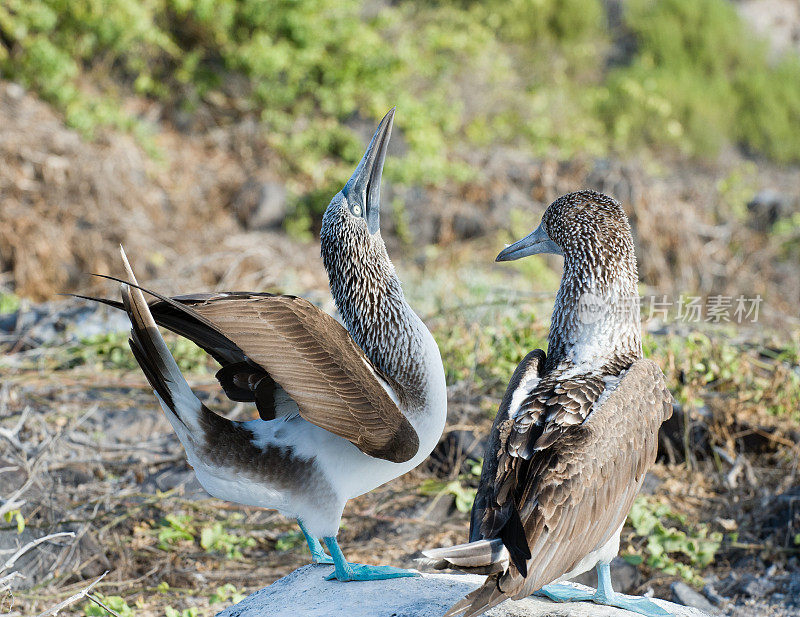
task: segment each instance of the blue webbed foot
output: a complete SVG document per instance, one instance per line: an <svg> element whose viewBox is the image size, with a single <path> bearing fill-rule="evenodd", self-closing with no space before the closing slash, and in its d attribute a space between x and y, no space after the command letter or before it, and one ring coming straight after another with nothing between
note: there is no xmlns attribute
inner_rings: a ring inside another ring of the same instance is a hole
<svg viewBox="0 0 800 617"><path fill-rule="evenodd" d="M324 540L332 556L335 568L333 573L326 578L326 580L338 580L343 582L352 581L360 581L381 580L394 578L420 576L417 572L389 566L376 566L352 563L347 562L335 538L327 536Z"/></svg>
<svg viewBox="0 0 800 617"><path fill-rule="evenodd" d="M638 596L630 596L614 592L608 600L602 601L595 600L595 602L628 610L649 617L670 617L672 614L652 601L645 597Z"/></svg>
<svg viewBox="0 0 800 617"><path fill-rule="evenodd" d="M593 601L595 597L594 593L589 592L577 589L568 585L552 584L543 587L533 595L545 597L556 602L568 602Z"/></svg>
<svg viewBox="0 0 800 617"><path fill-rule="evenodd" d="M608 564L597 564L598 588L594 593L577 589L567 585L553 584L544 586L535 595L543 596L558 602L567 602L590 601L599 604L617 607L649 617L671 617L672 614L646 597L630 596L613 591L610 578L610 572Z"/></svg>
<svg viewBox="0 0 800 617"><path fill-rule="evenodd" d="M338 580L343 582L352 581L362 581L381 580L395 578L421 576L416 572L390 566L376 566L352 563L348 563L346 568L335 568L334 572L327 576L325 580Z"/></svg>

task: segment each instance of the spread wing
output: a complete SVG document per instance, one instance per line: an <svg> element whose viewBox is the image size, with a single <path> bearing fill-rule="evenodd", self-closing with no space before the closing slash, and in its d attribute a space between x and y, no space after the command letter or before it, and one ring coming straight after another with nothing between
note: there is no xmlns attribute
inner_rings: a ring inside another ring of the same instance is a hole
<svg viewBox="0 0 800 617"><path fill-rule="evenodd" d="M418 451L419 441L417 433L392 399L372 364L344 327L333 318L302 298L262 293L234 293L202 294L169 298L144 290L160 299L149 304L157 323L193 341L223 365L217 376L228 396L234 400L255 401L263 419L274 418L280 406L294 401L301 416L310 422L350 441L368 455L396 462L409 461ZM121 303L88 297L119 308Z"/></svg>
<svg viewBox="0 0 800 617"><path fill-rule="evenodd" d="M517 417L500 427L501 441L498 459L493 508L497 511L484 517L481 531L485 537L501 537L514 563L498 583L504 594L522 597L572 570L583 557L604 545L622 525L648 469L656 458L658 428L672 413L672 398L659 367L652 361L641 359L634 362L617 383L590 376L580 377L550 385L544 377Z"/></svg>
<svg viewBox="0 0 800 617"><path fill-rule="evenodd" d="M482 539L481 530L481 525L487 509L493 498L493 491L494 479L497 473L498 455L501 445L500 425L514 413L521 402L525 400L538 383L545 360L545 352L537 349L527 354L514 371L502 400L490 434L484 458L479 487L472 507L469 538L471 542Z"/></svg>

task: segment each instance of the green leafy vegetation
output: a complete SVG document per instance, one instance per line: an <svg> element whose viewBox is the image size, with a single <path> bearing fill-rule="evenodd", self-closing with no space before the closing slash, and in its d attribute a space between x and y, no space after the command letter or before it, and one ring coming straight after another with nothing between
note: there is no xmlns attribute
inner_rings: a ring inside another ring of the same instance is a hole
<svg viewBox="0 0 800 617"><path fill-rule="evenodd" d="M158 547L163 550L172 550L178 543L199 541L200 546L208 553L220 553L229 559L243 559L241 549L254 547L256 542L253 538L238 535L227 531L220 520L201 525L197 522L192 515L169 513L161 520L156 531L158 542ZM234 516L230 518L238 518Z"/></svg>
<svg viewBox="0 0 800 617"><path fill-rule="evenodd" d="M740 142L750 149L783 162L800 158L800 143L791 137L800 117L800 58L791 54L775 62L769 61L766 44L747 30L732 4L723 0L629 0L625 6L625 25L637 39L638 51L630 64L613 71L608 76L608 91L601 99L600 110L611 133L620 147L643 139L652 143L673 143L691 153L713 153L725 142Z"/></svg>
<svg viewBox="0 0 800 617"><path fill-rule="evenodd" d="M795 54L771 60L765 44L750 33L726 0L628 0L624 5L622 31L611 30L601 0L411 1L366 6L359 0L205 0L197 3L184 0L107 0L9 0L0 7L0 75L24 84L63 111L67 123L89 136L106 125L132 131L144 139L155 130L121 102L132 94L160 103L167 117L208 108L222 123L248 115L258 116L270 146L279 154L296 199L294 221L304 228L346 178L362 152L363 138L350 128L362 118L368 126L395 103L401 111L397 118L409 154L386 171L396 182L421 183L467 180L473 173L456 154L463 145L514 144L540 154L604 153L613 148L627 150L644 144L675 147L690 153L713 153L721 144L733 142L779 161L800 160L800 142L793 138L800 116L800 60ZM633 37L636 49L621 58L613 56L617 38Z"/></svg>
<svg viewBox="0 0 800 617"><path fill-rule="evenodd" d="M17 534L22 534L25 528L25 521L24 517L19 509L14 509L4 513L3 517L5 522L9 523L13 521L16 525Z"/></svg>
<svg viewBox="0 0 800 617"><path fill-rule="evenodd" d="M134 611L121 596L105 596L101 594L92 594L111 611L91 601L84 604L82 608L85 617L134 617L135 613Z"/></svg>
<svg viewBox="0 0 800 617"><path fill-rule="evenodd" d="M183 541L193 541L196 534L194 520L192 516L171 513L166 515L160 523L158 530L158 547L164 550L169 550L171 546Z"/></svg>
<svg viewBox="0 0 800 617"><path fill-rule="evenodd" d="M136 370L138 366L128 344L129 334L124 332L98 334L84 338L77 343L64 350L61 368L72 368L76 366L87 365L113 369ZM165 339L172 354L182 371L198 373L206 372L210 362L209 357L203 350L187 339L173 335L167 335Z"/></svg>
<svg viewBox="0 0 800 617"><path fill-rule="evenodd" d="M435 496L443 494L451 494L455 499L455 505L458 511L468 513L471 509L476 496L477 489L463 484L461 480L456 480L445 482L436 479L428 478L421 483L419 490L421 495Z"/></svg>
<svg viewBox="0 0 800 617"><path fill-rule="evenodd" d="M689 525L685 516L677 514L664 505L651 502L648 498L639 496L636 500L628 516L628 524L634 528L635 532L645 543L639 552L626 554L624 558L635 565L644 561L647 565L671 575L680 575L684 580L701 587L704 581L697 571L712 563L722 541L722 534L718 532L709 532L707 525Z"/></svg>
<svg viewBox="0 0 800 617"><path fill-rule="evenodd" d="M19 309L20 305L20 298L16 295L12 293L0 293L0 315L13 313Z"/></svg>
<svg viewBox="0 0 800 617"><path fill-rule="evenodd" d="M450 481L443 481L432 478L428 478L422 482L419 488L419 493L423 495L434 496L445 494L451 494L454 498L456 509L464 514L470 512L477 493L476 483L480 476L483 463L482 459L477 461L471 459L467 460L468 472L459 475L458 479Z"/></svg>
<svg viewBox="0 0 800 617"><path fill-rule="evenodd" d="M452 383L469 379L478 388L485 388L496 394L501 394L511 374L528 352L536 348L546 348L546 328L535 320L533 315L523 310L517 316L499 315L494 323L478 323L470 320L468 316L462 316L465 320L458 319L442 321L441 325L435 324L433 332L439 343L448 383ZM527 324L522 329L519 324Z"/></svg>
<svg viewBox="0 0 800 617"><path fill-rule="evenodd" d="M671 335L661 338L644 336L645 355L661 361L663 365L674 365L670 387L680 403L690 407L720 401L720 394L735 397L739 411L748 410L754 412L763 409L774 415L800 419L800 374L794 369L800 362L800 352L794 343L760 344L744 343L732 345L719 336L712 337L710 333L695 331L683 336Z"/></svg>
<svg viewBox="0 0 800 617"><path fill-rule="evenodd" d="M208 526L203 527L201 531L200 544L207 552L220 553L224 555L229 559L242 559L242 554L241 549L253 547L256 543L253 538L242 536L227 532L223 527L222 523L215 522Z"/></svg>
<svg viewBox="0 0 800 617"><path fill-rule="evenodd" d="M213 604L221 602L228 602L237 603L244 599L245 595L236 588L236 586L230 583L227 583L215 589L217 590L209 596L209 603Z"/></svg>
<svg viewBox="0 0 800 617"><path fill-rule="evenodd" d="M279 551L286 551L291 550L306 543L303 535L300 531L294 530L280 535L275 542L275 549Z"/></svg>
<svg viewBox="0 0 800 617"><path fill-rule="evenodd" d="M198 617L199 613L197 607L192 607L186 608L182 610L178 610L169 605L164 608L164 613L165 617Z"/></svg>

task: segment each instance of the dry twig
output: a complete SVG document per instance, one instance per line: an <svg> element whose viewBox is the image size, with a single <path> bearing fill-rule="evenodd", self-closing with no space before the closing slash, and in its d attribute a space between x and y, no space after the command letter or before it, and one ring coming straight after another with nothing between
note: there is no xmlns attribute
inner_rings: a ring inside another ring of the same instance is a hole
<svg viewBox="0 0 800 617"><path fill-rule="evenodd" d="M89 585L65 600L37 615L37 617L51 617L57 615L59 611L84 598L87 597L94 588L108 573L108 571L106 571Z"/></svg>

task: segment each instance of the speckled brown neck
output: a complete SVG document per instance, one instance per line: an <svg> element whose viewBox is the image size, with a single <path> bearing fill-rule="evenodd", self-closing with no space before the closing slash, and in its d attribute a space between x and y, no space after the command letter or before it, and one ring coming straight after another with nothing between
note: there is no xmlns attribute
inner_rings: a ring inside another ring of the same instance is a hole
<svg viewBox="0 0 800 617"><path fill-rule="evenodd" d="M599 366L629 364L642 356L637 282L638 278L632 239L629 231L611 251L600 245L588 243L582 246L582 250L566 253L563 274L552 317L546 366L550 369L563 364L585 364Z"/></svg>
<svg viewBox="0 0 800 617"><path fill-rule="evenodd" d="M426 379L422 333L417 319L404 297L402 289L379 233L372 235L357 221L350 220L349 215L340 209L329 208L324 217L321 235L321 254L328 274L332 294L346 326L352 337L390 384L406 406L423 405Z"/></svg>

